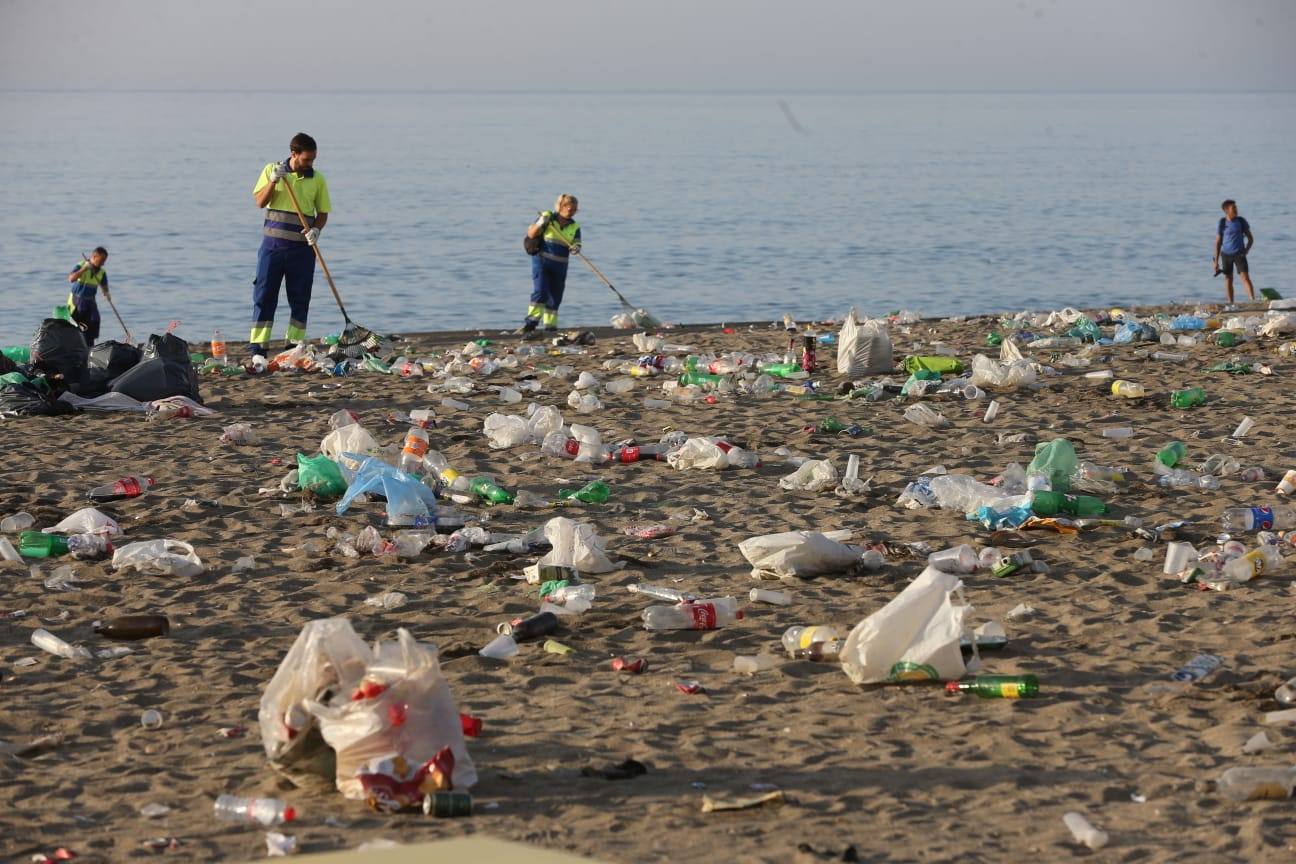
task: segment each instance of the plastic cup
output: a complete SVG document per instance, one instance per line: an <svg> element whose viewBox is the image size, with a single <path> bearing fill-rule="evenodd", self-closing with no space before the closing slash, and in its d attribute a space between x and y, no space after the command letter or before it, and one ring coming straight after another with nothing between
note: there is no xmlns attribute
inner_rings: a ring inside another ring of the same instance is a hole
<svg viewBox="0 0 1296 864"><path fill-rule="evenodd" d="M1120 440L1132 437L1133 433L1132 427L1110 427L1102 430L1101 435L1105 438L1116 440Z"/></svg>
<svg viewBox="0 0 1296 864"><path fill-rule="evenodd" d="M929 554L928 564L943 572L952 573L971 573L978 569L980 562L977 554L968 544L963 544Z"/></svg>
<svg viewBox="0 0 1296 864"><path fill-rule="evenodd" d="M1280 481L1276 488L1277 493L1288 495L1296 493L1296 470L1288 470Z"/></svg>
<svg viewBox="0 0 1296 864"><path fill-rule="evenodd" d="M150 709L142 713L140 721L141 726L147 729L158 729L163 725L164 719L162 713L154 709Z"/></svg>
<svg viewBox="0 0 1296 864"><path fill-rule="evenodd" d="M1163 567L1163 573L1167 575L1178 575L1197 560L1198 556L1194 547L1190 543L1176 542L1170 542L1167 546L1166 555Z"/></svg>
<svg viewBox="0 0 1296 864"><path fill-rule="evenodd" d="M1254 421L1248 416L1244 416L1242 420L1234 430L1230 437L1235 438L1241 438L1247 435L1254 426Z"/></svg>
<svg viewBox="0 0 1296 864"><path fill-rule="evenodd" d="M993 421L998 415L1000 408L1000 403L996 400L991 400L988 405L982 421L988 423Z"/></svg>
<svg viewBox="0 0 1296 864"><path fill-rule="evenodd" d="M519 650L518 645L510 634L501 634L478 651L481 656L493 659L506 660L516 655Z"/></svg>

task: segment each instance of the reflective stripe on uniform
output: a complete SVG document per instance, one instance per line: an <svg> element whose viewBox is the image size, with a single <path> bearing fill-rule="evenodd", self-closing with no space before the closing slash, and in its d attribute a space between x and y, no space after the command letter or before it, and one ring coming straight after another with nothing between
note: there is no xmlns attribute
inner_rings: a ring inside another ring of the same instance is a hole
<svg viewBox="0 0 1296 864"><path fill-rule="evenodd" d="M265 227L263 231L264 236L285 240L300 242L304 244L306 242L305 237L300 230L287 230L279 228Z"/></svg>
<svg viewBox="0 0 1296 864"><path fill-rule="evenodd" d="M568 263L570 257L566 255L559 255L545 251L540 253L540 255L543 259L560 263Z"/></svg>
<svg viewBox="0 0 1296 864"><path fill-rule="evenodd" d="M285 211L272 209L268 209L265 217L266 221L280 222L292 224L300 225L301 220L295 211ZM309 226L314 224L314 217L308 215L304 218Z"/></svg>
<svg viewBox="0 0 1296 864"><path fill-rule="evenodd" d="M530 319L534 319L538 320L543 314L546 308L539 304L531 303L533 304L529 304L526 317Z"/></svg>
<svg viewBox="0 0 1296 864"><path fill-rule="evenodd" d="M558 319L558 311L546 309L542 317L544 328L556 328Z"/></svg>
<svg viewBox="0 0 1296 864"><path fill-rule="evenodd" d="M299 322L295 320L290 320L285 336L288 341L299 342L306 340L306 326L305 322Z"/></svg>
<svg viewBox="0 0 1296 864"><path fill-rule="evenodd" d="M250 343L264 346L270 343L272 336L273 321L263 321L261 322L255 322L251 329L249 340Z"/></svg>

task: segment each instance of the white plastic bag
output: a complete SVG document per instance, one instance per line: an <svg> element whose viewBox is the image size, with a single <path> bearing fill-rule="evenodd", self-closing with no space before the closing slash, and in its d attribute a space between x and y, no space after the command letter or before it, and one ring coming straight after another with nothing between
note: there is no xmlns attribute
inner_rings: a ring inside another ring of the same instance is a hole
<svg viewBox="0 0 1296 864"><path fill-rule="evenodd" d="M838 480L838 473L830 460L806 460L793 473L780 479L779 485L782 489L814 492L835 487Z"/></svg>
<svg viewBox="0 0 1296 864"><path fill-rule="evenodd" d="M587 523L579 523L565 517L555 517L545 524L543 533L552 546L551 551L540 559L539 564L573 567L583 573L605 573L616 569L604 551L604 542L597 534L594 528Z"/></svg>
<svg viewBox="0 0 1296 864"><path fill-rule="evenodd" d="M370 454L380 450L380 445L364 427L358 424L352 424L332 431L321 440L319 451L333 461L337 461L340 455L347 452L362 454Z"/></svg>
<svg viewBox="0 0 1296 864"><path fill-rule="evenodd" d="M604 460L604 450L600 432L593 427L580 424L573 424L570 429L571 435L579 444L578 450L575 461L581 463L598 463Z"/></svg>
<svg viewBox="0 0 1296 864"><path fill-rule="evenodd" d="M1011 391L1035 382L1037 375L1033 364L1026 360L1016 360L1009 363L999 363L982 354L977 354L973 359L970 380L972 384L988 390Z"/></svg>
<svg viewBox="0 0 1296 864"><path fill-rule="evenodd" d="M489 446L494 449L501 449L517 446L528 441L530 437L530 429L526 419L516 415L508 415L496 413L492 413L483 420L483 432L490 442Z"/></svg>
<svg viewBox="0 0 1296 864"><path fill-rule="evenodd" d="M856 684L909 681L957 680L967 671L960 646L965 627L965 617L972 608L963 602L960 578L929 566L888 604L862 621L849 634L841 652L842 667Z"/></svg>
<svg viewBox="0 0 1296 864"><path fill-rule="evenodd" d="M530 442L541 443L548 434L562 430L564 422L561 412L557 407L552 405L540 407L535 403L530 403L528 407L527 423Z"/></svg>
<svg viewBox="0 0 1296 864"><path fill-rule="evenodd" d="M1287 313L1274 316L1261 326L1258 331L1259 335L1266 336L1273 336L1294 331L1296 331L1296 314Z"/></svg>
<svg viewBox="0 0 1296 864"><path fill-rule="evenodd" d="M477 773L465 746L459 714L447 682L440 669L435 646L419 644L407 630L399 628L396 641L377 642L368 657L362 680L380 691L368 698L354 699L347 694L335 695L330 706L308 698L302 704L318 723L323 740L336 752L336 786L346 798L364 799L367 794L356 774L365 766L382 759L400 758L413 768L433 758L442 748L449 747L456 760L452 776L454 789L468 789L477 782Z"/></svg>
<svg viewBox="0 0 1296 864"><path fill-rule="evenodd" d="M753 537L739 543L739 551L753 567L752 576L757 579L790 579L796 577L804 578L848 570L861 562L862 557L859 549L839 542L820 532L808 531L793 531Z"/></svg>
<svg viewBox="0 0 1296 864"><path fill-rule="evenodd" d="M691 438L685 442L683 446L667 455L667 463L677 470L690 470L723 469L729 465L727 454L713 442L705 438Z"/></svg>
<svg viewBox="0 0 1296 864"><path fill-rule="evenodd" d="M838 374L852 377L873 374L884 374L892 370L894 362L891 342L885 322L874 320L859 322L857 311L853 306L845 318L839 335L836 366Z"/></svg>
<svg viewBox="0 0 1296 864"><path fill-rule="evenodd" d="M634 318L623 312L612 316L611 321L611 326L617 329L634 329L636 326Z"/></svg>
<svg viewBox="0 0 1296 864"><path fill-rule="evenodd" d="M112 560L113 569L187 577L196 576L204 572L204 566L190 544L172 539L162 539L131 543L115 549Z"/></svg>
<svg viewBox="0 0 1296 864"><path fill-rule="evenodd" d="M57 533L62 535L91 533L104 535L111 539L122 536L123 532L115 520L95 508L90 507L81 509L69 515L56 525L50 528L43 529L43 533Z"/></svg>
<svg viewBox="0 0 1296 864"><path fill-rule="evenodd" d="M948 419L938 412L926 405L919 403L908 406L903 413L903 418L917 425L929 428L937 428L949 425Z"/></svg>

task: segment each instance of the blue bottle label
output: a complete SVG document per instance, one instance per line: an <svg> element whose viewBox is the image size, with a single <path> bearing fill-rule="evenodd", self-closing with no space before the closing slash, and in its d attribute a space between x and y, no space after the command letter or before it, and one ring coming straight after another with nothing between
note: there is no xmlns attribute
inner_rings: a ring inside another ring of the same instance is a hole
<svg viewBox="0 0 1296 864"><path fill-rule="evenodd" d="M1252 530L1271 530L1273 523L1273 515L1272 508L1251 507L1254 525Z"/></svg>

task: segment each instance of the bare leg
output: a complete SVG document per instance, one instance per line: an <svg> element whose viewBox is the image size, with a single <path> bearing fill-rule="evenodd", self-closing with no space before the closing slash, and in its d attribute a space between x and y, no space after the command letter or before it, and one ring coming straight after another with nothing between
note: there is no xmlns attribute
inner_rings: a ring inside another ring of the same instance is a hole
<svg viewBox="0 0 1296 864"><path fill-rule="evenodd" d="M1253 284L1249 276L1249 272L1243 272L1239 274L1248 292L1249 298L1252 302L1256 299Z"/></svg>
<svg viewBox="0 0 1296 864"><path fill-rule="evenodd" d="M1224 281L1228 303L1231 304L1234 302L1233 277L1229 274L1225 274L1225 281Z"/></svg>

